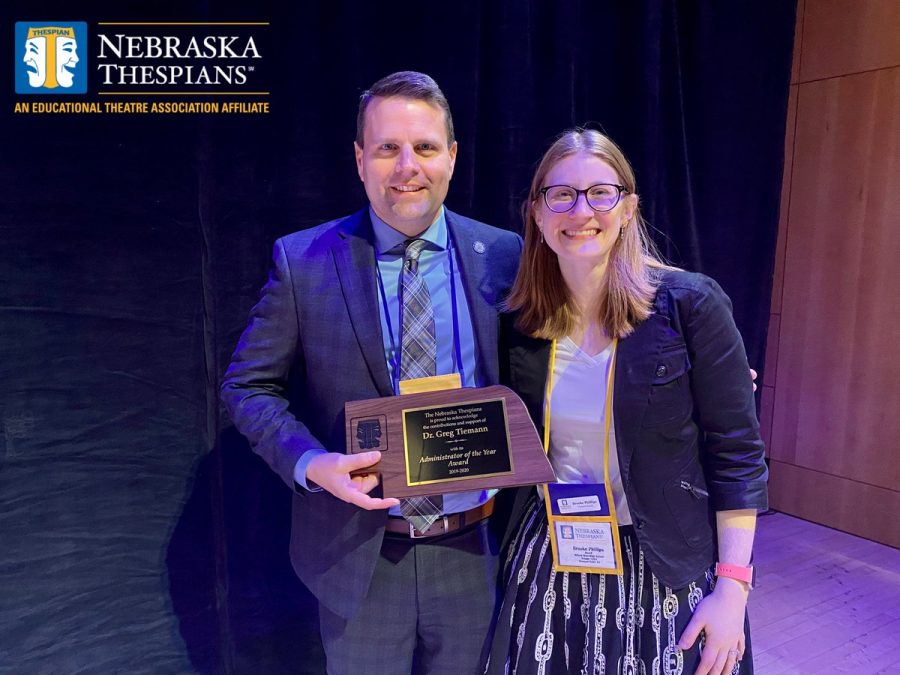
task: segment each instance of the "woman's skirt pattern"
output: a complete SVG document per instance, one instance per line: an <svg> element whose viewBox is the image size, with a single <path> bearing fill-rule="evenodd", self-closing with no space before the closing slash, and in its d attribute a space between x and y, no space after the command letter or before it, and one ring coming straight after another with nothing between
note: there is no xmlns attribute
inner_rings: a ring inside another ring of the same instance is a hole
<svg viewBox="0 0 900 675"><path fill-rule="evenodd" d="M549 530L543 502L535 498L511 547L505 566L506 591L485 669L487 675L550 675L576 673L583 675L677 675L694 673L699 662L702 645L702 635L692 649L684 651L677 647L677 641L699 603L715 587L712 571L708 570L684 588L676 590L661 584L649 568L631 527L620 527L624 575L613 575L558 572L553 571ZM745 622L746 647L743 660L732 671L735 675L752 673L752 656Z"/></svg>

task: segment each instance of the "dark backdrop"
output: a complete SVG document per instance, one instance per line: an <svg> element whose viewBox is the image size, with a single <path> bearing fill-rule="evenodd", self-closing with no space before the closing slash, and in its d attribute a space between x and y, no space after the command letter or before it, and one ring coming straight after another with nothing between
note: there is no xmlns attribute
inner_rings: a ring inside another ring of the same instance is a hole
<svg viewBox="0 0 900 675"><path fill-rule="evenodd" d="M461 150L447 205L460 212L511 229L519 229L518 209L537 159L555 134L574 123L600 126L619 142L635 165L645 212L663 251L673 262L714 276L729 294L753 364L762 368L774 254L795 4L784 0L728 2L494 0L481 2L381 3L366 0L287 3L245 2L41 3L3 4L2 54L11 57L14 20L271 21L267 62L272 74L269 117L13 115L13 65L0 70L0 512L0 672L322 672L314 603L290 571L287 552L289 493L220 415L216 385L265 276L271 244L276 237L358 209L365 202L351 153L357 96L371 82L396 69L417 69L433 74L451 101Z"/></svg>

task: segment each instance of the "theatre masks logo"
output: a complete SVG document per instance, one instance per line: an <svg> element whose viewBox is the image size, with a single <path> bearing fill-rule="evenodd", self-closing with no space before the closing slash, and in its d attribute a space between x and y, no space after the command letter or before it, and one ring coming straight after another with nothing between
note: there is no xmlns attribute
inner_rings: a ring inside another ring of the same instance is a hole
<svg viewBox="0 0 900 675"><path fill-rule="evenodd" d="M15 27L16 93L23 94L84 94L87 90L87 26L85 22L17 22Z"/></svg>

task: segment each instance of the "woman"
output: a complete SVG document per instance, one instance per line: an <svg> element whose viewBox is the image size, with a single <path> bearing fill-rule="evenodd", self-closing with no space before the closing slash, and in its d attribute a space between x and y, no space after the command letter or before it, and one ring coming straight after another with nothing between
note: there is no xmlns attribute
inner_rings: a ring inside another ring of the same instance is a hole
<svg viewBox="0 0 900 675"><path fill-rule="evenodd" d="M538 167L525 208L525 247L521 267L507 305L516 313L507 316L508 382L525 401L538 426L549 423L547 438L551 460L561 483L604 483L604 449L620 543L622 574L555 572L543 492L524 491L519 494L521 524L510 547L505 569L507 584L496 633L485 669L487 673L751 673L752 666L746 622L749 569L757 509L767 508L766 471L745 351L731 316L729 300L712 279L668 267L654 254L641 218L633 171L617 145L597 131L577 129L565 133L550 147ZM606 409L612 409L610 425L603 425Z"/></svg>

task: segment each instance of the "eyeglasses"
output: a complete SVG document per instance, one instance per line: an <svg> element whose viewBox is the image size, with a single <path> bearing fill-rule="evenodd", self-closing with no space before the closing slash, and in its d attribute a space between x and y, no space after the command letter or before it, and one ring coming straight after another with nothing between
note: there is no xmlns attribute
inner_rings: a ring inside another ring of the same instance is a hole
<svg viewBox="0 0 900 675"><path fill-rule="evenodd" d="M623 185L599 183L582 190L566 185L555 185L543 187L540 191L548 208L555 213L564 213L572 210L577 202L579 195L584 194L588 206L596 212L607 212L611 210L618 204L622 195L629 192Z"/></svg>

